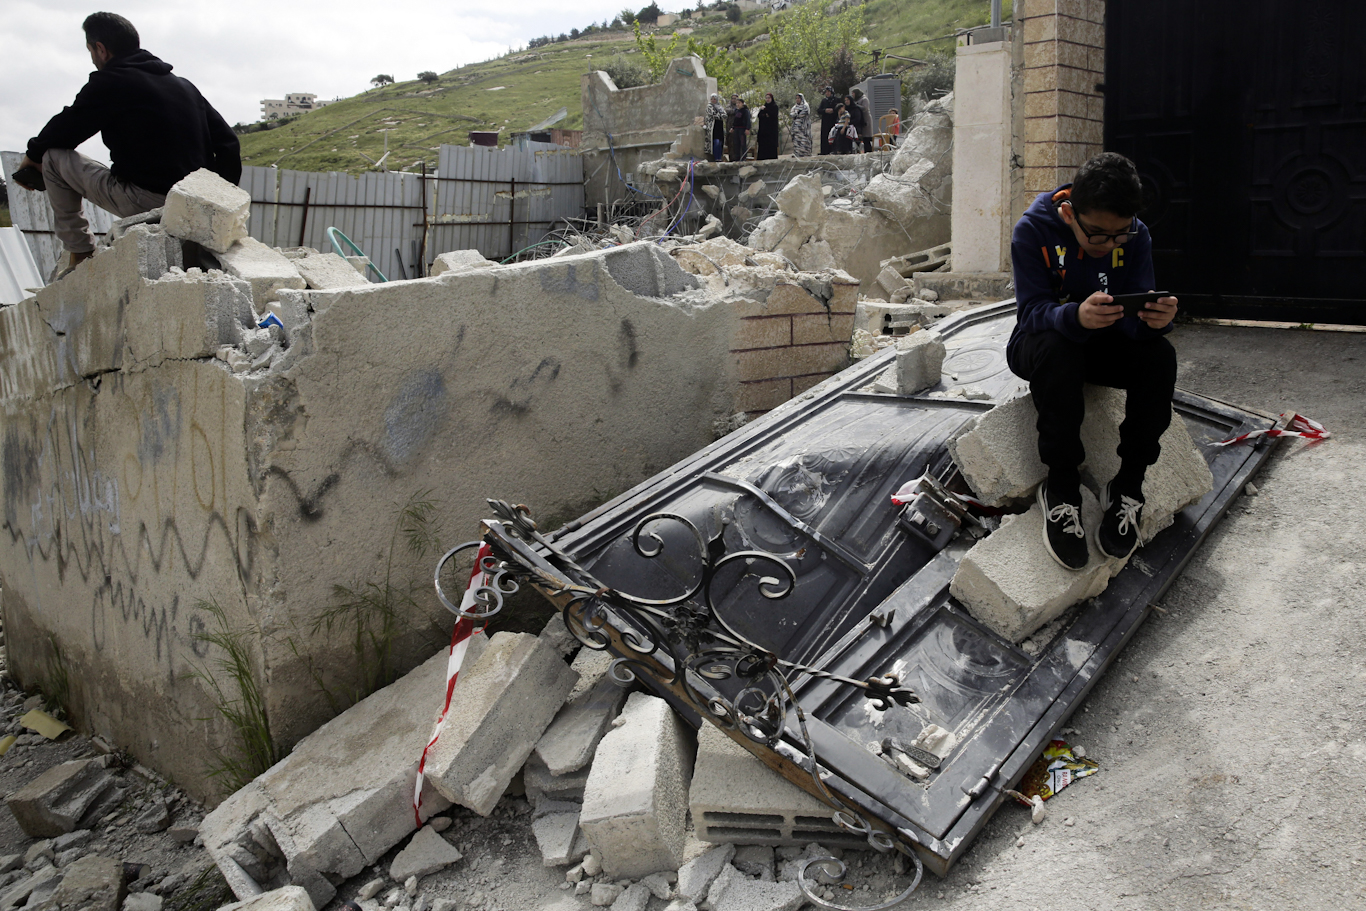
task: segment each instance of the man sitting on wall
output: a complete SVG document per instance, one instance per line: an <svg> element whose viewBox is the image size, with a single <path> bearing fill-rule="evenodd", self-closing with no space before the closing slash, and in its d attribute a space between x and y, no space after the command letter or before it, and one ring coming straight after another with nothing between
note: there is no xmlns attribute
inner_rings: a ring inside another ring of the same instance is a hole
<svg viewBox="0 0 1366 911"><path fill-rule="evenodd" d="M83 198L123 218L160 206L172 185L196 169L209 168L233 184L239 181L242 169L237 138L225 121L188 80L171 74L172 66L140 48L139 34L130 21L116 14L99 11L87 17L82 26L95 71L72 103L51 119L37 136L30 140L20 168L31 167L41 173L55 217L55 232L71 258L66 272L94 254L94 240L80 206ZM99 131L113 164L109 169L73 150Z"/></svg>

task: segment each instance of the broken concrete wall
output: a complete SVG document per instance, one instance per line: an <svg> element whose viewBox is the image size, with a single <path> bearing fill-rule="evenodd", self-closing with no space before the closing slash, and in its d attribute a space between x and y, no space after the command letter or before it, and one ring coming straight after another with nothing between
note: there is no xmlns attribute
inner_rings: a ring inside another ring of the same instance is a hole
<svg viewBox="0 0 1366 911"><path fill-rule="evenodd" d="M639 163L660 158L671 152L681 159L704 157L706 152L701 123L710 94L716 92L716 79L707 75L699 57L684 57L671 61L660 83L628 89L618 89L608 74L598 70L581 76L581 97L585 127L580 148L584 158L585 204L591 208L629 195L620 176L633 174Z"/></svg>
<svg viewBox="0 0 1366 911"><path fill-rule="evenodd" d="M346 631L317 628L337 585L382 581L398 507L416 491L429 491L450 541L473 537L489 496L541 504L547 516L573 516L698 449L737 411L770 407L845 364L838 343L796 325L803 314L826 321L855 292L821 275L785 274L718 298L654 244L423 279L326 290L275 289L280 300L252 300L251 284L216 271L180 270L181 245L157 227L140 226L38 296L0 311L0 419L3 423L5 537L0 559L10 673L25 684L40 684L69 667L71 717L200 795L214 797L207 764L232 747L205 683L190 676L222 656L201 637L218 630L211 602L247 648L276 743L286 749L333 713L314 675L338 692L354 686L357 662ZM403 607L392 651L396 669L408 668L437 650L451 620L428 592L432 560L407 558L400 549L394 577L419 583L417 607ZM765 349L764 374L745 372L744 337L769 310L789 331ZM279 315L287 330L253 328L267 311ZM760 402L750 386L777 378Z"/></svg>

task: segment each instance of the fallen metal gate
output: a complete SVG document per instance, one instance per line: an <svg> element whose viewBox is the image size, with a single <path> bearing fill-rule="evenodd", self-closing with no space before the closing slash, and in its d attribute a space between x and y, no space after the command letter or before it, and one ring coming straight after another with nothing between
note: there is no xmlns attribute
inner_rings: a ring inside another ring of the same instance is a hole
<svg viewBox="0 0 1366 911"><path fill-rule="evenodd" d="M484 523L496 576L485 596L494 611L514 582L529 583L562 609L569 626L586 645L618 655L617 674L637 677L693 723L715 723L766 763L828 804L844 835L917 856L941 876L962 855L997 807L1104 671L1270 451L1269 445L1216 447L1214 441L1275 424L1274 419L1181 391L1174 404L1213 470L1215 489L1137 553L1101 596L1081 604L1024 645L1010 644L976 622L948 593L948 585L973 536L956 532L959 519L927 497L899 508L889 498L902 483L925 474L963 489L944 442L974 415L1014 395L1022 383L1005 368L1004 343L1015 321L1013 300L955 316L938 327L949 352L943 372L987 391L989 401L969 401L938 386L912 398L861 391L895 361L891 349L859 364L555 532L540 534L523 508L490 501L498 517ZM867 748L891 736L910 743L929 722L953 731L959 744L925 782L916 781Z"/></svg>

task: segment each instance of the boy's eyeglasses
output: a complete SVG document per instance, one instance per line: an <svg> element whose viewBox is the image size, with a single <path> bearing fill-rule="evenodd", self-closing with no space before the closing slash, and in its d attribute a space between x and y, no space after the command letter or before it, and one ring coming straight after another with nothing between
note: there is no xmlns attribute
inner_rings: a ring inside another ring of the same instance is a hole
<svg viewBox="0 0 1366 911"><path fill-rule="evenodd" d="M1099 245L1111 241L1118 245L1122 245L1130 240L1135 234L1132 221L1127 231L1114 234L1099 232L1084 223L1070 202L1065 200L1063 203L1073 210L1077 223L1089 243Z"/></svg>

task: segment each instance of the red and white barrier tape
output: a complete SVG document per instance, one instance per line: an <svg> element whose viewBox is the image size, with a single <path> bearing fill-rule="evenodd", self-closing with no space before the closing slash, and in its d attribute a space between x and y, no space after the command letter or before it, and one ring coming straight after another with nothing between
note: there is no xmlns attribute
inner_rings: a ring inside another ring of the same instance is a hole
<svg viewBox="0 0 1366 911"><path fill-rule="evenodd" d="M1284 429L1257 430L1217 442L1213 445L1220 446L1232 445L1251 439L1264 436L1269 438L1286 437L1298 437L1313 440L1329 439L1332 435L1318 422L1295 413L1290 415L1282 414L1281 418L1288 418L1289 422L1288 427Z"/></svg>
<svg viewBox="0 0 1366 911"><path fill-rule="evenodd" d="M468 584L460 605L462 615L457 621L453 631L448 660L444 704L428 743L423 750L416 775L413 803L416 824L420 828L423 824L420 815L423 787L425 779L425 765L428 754L439 738L450 709L454 687L469 645L470 638L482 630L482 626L476 630L474 621L463 614L475 605L474 592L485 583L485 574L481 568L484 558L493 555L488 544L480 544Z"/></svg>

